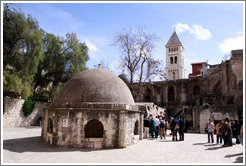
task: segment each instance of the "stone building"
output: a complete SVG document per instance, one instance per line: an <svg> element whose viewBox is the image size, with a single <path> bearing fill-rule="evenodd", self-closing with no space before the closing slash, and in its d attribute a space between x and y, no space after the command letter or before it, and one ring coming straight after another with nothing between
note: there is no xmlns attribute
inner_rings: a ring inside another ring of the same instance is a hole
<svg viewBox="0 0 246 166"><path fill-rule="evenodd" d="M42 128L42 138L50 143L58 146L86 148L96 149L101 148L125 148L125 147L136 143L143 138L143 127L143 113L137 109L139 108L135 103L131 93L128 87L121 79L110 72L100 68L83 71L70 79L63 87L52 106L45 110L44 122Z"/></svg>
<svg viewBox="0 0 246 166"><path fill-rule="evenodd" d="M184 79L183 76L173 80L166 69L166 81L160 81L149 83L147 82L143 84L143 90L144 92L141 97L135 100L137 102L152 102L158 106L166 108L166 112L168 116L174 116L183 115L185 120L185 130L192 132L204 132L204 128L202 123L210 118L214 119L215 123L223 118L238 119L242 124L243 120L243 50L231 50L231 59L223 61L221 64L211 65L206 62L197 63L193 63L194 69L194 73L191 73L189 79ZM171 46L167 45L167 51L166 56L168 69L172 64L172 60L169 53L172 52ZM173 52L181 51L179 48L183 48L177 36L174 32L168 42L175 41L181 45Z"/></svg>

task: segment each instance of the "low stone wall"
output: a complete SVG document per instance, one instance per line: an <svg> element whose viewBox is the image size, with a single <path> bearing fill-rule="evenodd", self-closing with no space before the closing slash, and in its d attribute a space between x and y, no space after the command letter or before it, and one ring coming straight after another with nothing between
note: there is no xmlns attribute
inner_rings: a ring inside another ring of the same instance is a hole
<svg viewBox="0 0 246 166"><path fill-rule="evenodd" d="M50 103L40 102L35 102L35 106L33 111L32 112L29 116L25 117L23 111L22 112L22 107L24 103L25 100L21 99L5 98L4 101L4 107L5 111L3 115L3 127L6 128L19 127L38 126L38 119L39 117L43 117L43 112L42 110L50 106Z"/></svg>

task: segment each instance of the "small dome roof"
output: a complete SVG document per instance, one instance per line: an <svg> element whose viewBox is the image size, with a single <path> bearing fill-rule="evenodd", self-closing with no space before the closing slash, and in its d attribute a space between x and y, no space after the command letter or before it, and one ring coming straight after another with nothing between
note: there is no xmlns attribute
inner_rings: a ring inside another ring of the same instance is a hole
<svg viewBox="0 0 246 166"><path fill-rule="evenodd" d="M124 74L120 74L118 77L122 79L126 84L130 83L130 79L128 75Z"/></svg>
<svg viewBox="0 0 246 166"><path fill-rule="evenodd" d="M118 77L112 73L104 69L98 68L94 68L96 69L91 69L83 71L72 77L63 87L58 95L57 95L55 103L68 102L91 102L114 103L131 104L135 103L132 95L127 85Z"/></svg>

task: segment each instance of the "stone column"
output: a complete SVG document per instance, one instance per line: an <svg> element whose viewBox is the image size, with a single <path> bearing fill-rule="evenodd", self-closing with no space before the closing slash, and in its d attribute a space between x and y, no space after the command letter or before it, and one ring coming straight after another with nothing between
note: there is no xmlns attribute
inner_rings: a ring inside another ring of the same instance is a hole
<svg viewBox="0 0 246 166"><path fill-rule="evenodd" d="M42 131L42 136L43 140L46 140L47 134L48 120L48 109L42 110L46 113L44 113L45 115L43 120Z"/></svg>
<svg viewBox="0 0 246 166"><path fill-rule="evenodd" d="M120 111L119 114L119 121L118 136L118 147L121 148L125 148L126 146L126 129L125 131L126 125L126 118L125 120L126 115L125 111Z"/></svg>
<svg viewBox="0 0 246 166"><path fill-rule="evenodd" d="M193 120L193 128L197 127L196 126L196 115L195 108L192 108Z"/></svg>
<svg viewBox="0 0 246 166"><path fill-rule="evenodd" d="M142 140L143 138L143 118L144 116L142 112L140 114L140 119L139 117L140 121L139 126L140 127L139 140Z"/></svg>

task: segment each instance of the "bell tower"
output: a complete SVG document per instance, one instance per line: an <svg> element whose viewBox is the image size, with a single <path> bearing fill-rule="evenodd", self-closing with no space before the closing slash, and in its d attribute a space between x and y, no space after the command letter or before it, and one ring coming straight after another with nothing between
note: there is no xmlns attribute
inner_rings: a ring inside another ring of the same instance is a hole
<svg viewBox="0 0 246 166"><path fill-rule="evenodd" d="M165 71L166 79L169 80L185 79L184 58L184 48L177 35L175 29L174 31L170 38L165 46L166 48L166 64Z"/></svg>

